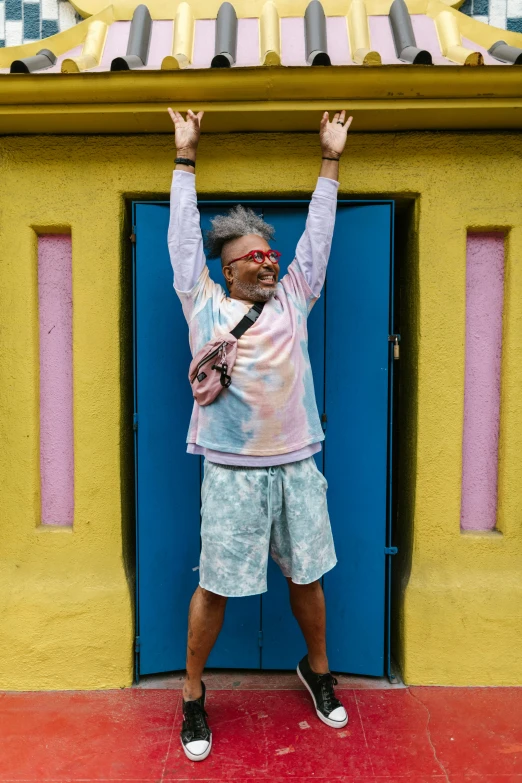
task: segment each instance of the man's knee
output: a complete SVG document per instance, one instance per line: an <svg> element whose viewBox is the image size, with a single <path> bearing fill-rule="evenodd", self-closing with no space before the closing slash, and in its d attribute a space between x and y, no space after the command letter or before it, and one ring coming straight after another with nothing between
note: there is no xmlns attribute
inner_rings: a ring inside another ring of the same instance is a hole
<svg viewBox="0 0 522 783"><path fill-rule="evenodd" d="M301 590L303 591L316 589L321 586L321 579L316 580L310 583L304 584L299 584L292 582L291 577L286 577L289 588L295 590Z"/></svg>
<svg viewBox="0 0 522 783"><path fill-rule="evenodd" d="M228 598L224 596L214 593L198 585L198 591L199 589L202 598L206 604L215 606L224 604L227 602Z"/></svg>

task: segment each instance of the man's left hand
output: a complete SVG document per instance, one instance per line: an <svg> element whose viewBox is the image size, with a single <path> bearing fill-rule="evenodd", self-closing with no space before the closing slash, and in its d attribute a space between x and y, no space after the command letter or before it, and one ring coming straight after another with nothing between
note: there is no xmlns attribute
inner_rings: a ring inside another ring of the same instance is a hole
<svg viewBox="0 0 522 783"><path fill-rule="evenodd" d="M332 122L329 121L329 113L324 111L320 126L320 141L323 156L339 159L345 147L347 137L347 133L352 121L353 117L351 116L345 121L346 112L343 110L334 114Z"/></svg>

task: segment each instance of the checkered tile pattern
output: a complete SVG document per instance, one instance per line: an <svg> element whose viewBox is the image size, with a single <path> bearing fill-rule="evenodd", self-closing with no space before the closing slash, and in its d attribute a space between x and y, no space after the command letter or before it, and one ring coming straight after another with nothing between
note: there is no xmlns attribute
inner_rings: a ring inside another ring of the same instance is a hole
<svg viewBox="0 0 522 783"><path fill-rule="evenodd" d="M48 37L75 25L81 18L70 3L66 0L0 0L0 47L14 46Z"/></svg>
<svg viewBox="0 0 522 783"><path fill-rule="evenodd" d="M472 17L496 27L522 33L522 0L466 0L459 10Z"/></svg>
<svg viewBox="0 0 522 783"><path fill-rule="evenodd" d="M0 47L18 45L45 38L68 28L82 20L68 0L0 0ZM460 9L464 13L496 27L522 33L522 0L466 0Z"/></svg>

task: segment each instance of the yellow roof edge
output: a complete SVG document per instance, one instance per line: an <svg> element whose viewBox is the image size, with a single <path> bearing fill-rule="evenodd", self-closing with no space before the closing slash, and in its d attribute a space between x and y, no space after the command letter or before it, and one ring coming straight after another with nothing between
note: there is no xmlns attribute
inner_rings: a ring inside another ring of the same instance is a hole
<svg viewBox="0 0 522 783"><path fill-rule="evenodd" d="M96 19L103 21L110 25L115 20L114 5L108 5L95 15L66 30L44 39L17 46L0 48L0 68L8 68L14 60L21 59L35 55L39 50L46 48L51 50L57 57L80 45L84 42L90 22Z"/></svg>
<svg viewBox="0 0 522 783"><path fill-rule="evenodd" d="M353 132L454 131L464 130L483 131L510 131L519 133L522 126L522 98L489 98L467 99L397 99L392 102L386 99L335 101L325 98L300 102L284 101L249 104L236 102L210 103L202 101L177 101L172 104L180 111L195 107L205 110L205 133L232 133L253 132L262 133L315 131L323 110L334 111L343 105L354 115ZM160 104L114 104L101 108L90 105L68 105L60 107L43 107L35 104L11 107L0 106L0 125L4 134L51 134L58 135L83 134L168 134L172 138L172 124L166 110L171 101ZM466 70L483 71L475 68Z"/></svg>
<svg viewBox="0 0 522 783"><path fill-rule="evenodd" d="M101 72L70 74L27 74L22 78L14 78L9 74L0 75L0 110L14 112L38 105L41 111L48 107L54 112L69 111L73 105L83 105L86 112L118 112L123 105L136 107L136 111L166 111L166 106L190 102L196 109L204 103L217 112L225 103L232 112L235 106L240 111L264 112L268 103L298 107L310 101L339 104L357 100L385 102L392 109L398 99L403 98L419 104L428 99L459 101L479 98L484 95L494 98L511 99L516 103L522 101L521 69L514 66L492 65L482 69L404 65L386 65L376 68L355 65L329 67L327 80L324 68L267 66L221 69L139 70L127 72Z"/></svg>

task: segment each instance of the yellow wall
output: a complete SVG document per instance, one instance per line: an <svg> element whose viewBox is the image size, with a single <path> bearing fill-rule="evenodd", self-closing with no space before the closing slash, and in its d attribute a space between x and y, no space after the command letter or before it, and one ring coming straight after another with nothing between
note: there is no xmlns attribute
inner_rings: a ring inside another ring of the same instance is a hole
<svg viewBox="0 0 522 783"><path fill-rule="evenodd" d="M130 278L124 232L125 197L167 196L174 150L172 136L114 137L5 137L0 140L1 179L0 208L0 311L3 348L0 382L2 515L1 519L0 689L99 688L130 685L132 676L133 606L132 565L132 449L129 393L132 380L129 347ZM341 195L419 196L411 229L411 251L404 261L402 371L401 465L399 517L402 577L397 584L396 647L407 683L522 684L522 530L520 519L522 500L522 182L518 174L522 140L517 134L352 134L342 166ZM508 240L500 453L499 522L502 534L460 534L459 526L464 363L465 227L512 227ZM73 242L73 306L75 478L75 531L39 528L38 363L36 245L33 227L71 226ZM306 195L311 192L320 161L315 135L204 136L198 161L198 184L201 194Z"/></svg>

